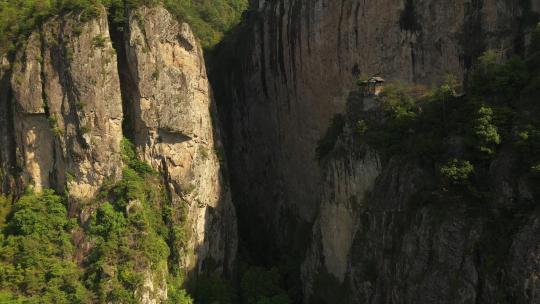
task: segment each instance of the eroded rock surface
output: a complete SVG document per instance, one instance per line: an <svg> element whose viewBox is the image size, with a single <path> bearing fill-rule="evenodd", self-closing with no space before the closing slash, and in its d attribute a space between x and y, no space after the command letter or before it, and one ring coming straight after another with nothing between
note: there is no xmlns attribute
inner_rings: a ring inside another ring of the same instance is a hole
<svg viewBox="0 0 540 304"><path fill-rule="evenodd" d="M25 184L32 185L37 192L45 188L66 189L73 198L86 199L93 197L106 178L117 179L121 171L120 142L122 138L122 108L119 79L116 67L116 55L109 38L109 32L106 14L103 10L99 18L82 23L76 15L53 19L44 24L41 30L33 33L23 49L18 53L14 62L11 81L15 119L15 137L17 145L17 156Z"/></svg>
<svg viewBox="0 0 540 304"><path fill-rule="evenodd" d="M137 149L141 155L151 166L165 174L173 205L188 204L190 240L187 251L196 253L185 257L181 262L185 268L206 271L205 267L218 267L209 271L230 271L235 257L236 247L236 218L230 195L230 190L221 173L222 165L217 155L221 148L219 131L215 125L212 93L206 74L206 69L201 47L186 23L180 23L163 8L142 8L131 13L129 19L130 29L126 42L127 61L133 88L131 99L130 119Z"/></svg>
<svg viewBox="0 0 540 304"><path fill-rule="evenodd" d="M275 261L286 254L303 258L302 277L306 303L430 303L442 301L493 303L497 286L503 285L482 271L472 246L487 237L483 218L472 221L459 206L453 211L454 217L438 217L436 207L417 210L406 203L428 177L414 164L394 160L390 165L376 168L376 156L359 157L346 148L337 159L320 166L316 152L318 143L328 128L335 114L345 112L348 93L353 90L359 77L378 75L388 80L427 85L439 84L449 73L462 80L477 58L489 47L510 54L524 52L527 36L522 17L537 9L539 5L497 0L473 1L363 1L289 0L254 1L235 48L221 50L233 62L214 74L228 133L227 139L233 196L238 207L239 229L244 240L267 262L273 259L264 253L272 253ZM505 189L497 204L511 204L520 191L509 174L503 179L493 173L493 181ZM522 278L504 283L521 285ZM349 186L356 183L370 186L357 188ZM359 206L362 211L354 210L351 205ZM370 198L360 196L371 193Z"/></svg>

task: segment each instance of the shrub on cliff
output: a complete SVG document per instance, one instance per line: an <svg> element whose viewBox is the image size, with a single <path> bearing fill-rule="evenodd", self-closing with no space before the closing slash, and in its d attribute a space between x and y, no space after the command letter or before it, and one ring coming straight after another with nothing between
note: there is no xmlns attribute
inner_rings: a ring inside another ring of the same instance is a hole
<svg viewBox="0 0 540 304"><path fill-rule="evenodd" d="M467 184L470 177L474 172L474 166L468 161L464 160L452 159L440 168L440 173L443 178L448 182L453 185L462 185Z"/></svg>
<svg viewBox="0 0 540 304"><path fill-rule="evenodd" d="M495 153L495 147L501 143L501 138L499 134L496 126L493 122L493 110L488 106L481 106L477 113L477 117L474 123L474 129L473 131L477 141L477 149L482 153L487 155L491 155Z"/></svg>

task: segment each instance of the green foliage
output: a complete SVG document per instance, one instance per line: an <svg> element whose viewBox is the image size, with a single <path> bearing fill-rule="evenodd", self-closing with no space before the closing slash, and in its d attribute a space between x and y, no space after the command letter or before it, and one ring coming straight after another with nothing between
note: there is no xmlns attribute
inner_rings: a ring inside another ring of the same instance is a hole
<svg viewBox="0 0 540 304"><path fill-rule="evenodd" d="M525 62L520 57L515 57L503 64L499 63L501 55L494 50L487 50L479 59L479 64L475 71L471 74L470 93L474 96L481 97L490 97L494 103L498 103L502 101L514 100L515 98L523 88L530 76Z"/></svg>
<svg viewBox="0 0 540 304"><path fill-rule="evenodd" d="M357 121L356 127L356 131L358 135L364 135L368 130L368 126L367 122L363 119L361 119Z"/></svg>
<svg viewBox="0 0 540 304"><path fill-rule="evenodd" d="M485 106L481 106L477 113L478 115L475 121L474 126L474 134L478 142L478 147L479 151L485 154L490 155L495 154L495 147L501 143L501 138L498 132L497 128L493 123L493 110L490 108Z"/></svg>
<svg viewBox="0 0 540 304"><path fill-rule="evenodd" d="M208 160L209 156L209 152L207 148L203 146L200 146L199 153L200 158L204 161L204 160Z"/></svg>
<svg viewBox="0 0 540 304"><path fill-rule="evenodd" d="M160 179L137 159L132 145L124 139L123 144L123 156L130 165L124 169L121 181L105 183L95 202L97 206L84 226L78 226L76 221L69 218L61 197L48 190L41 194L27 193L12 206L10 198L0 197L0 299L14 303L140 303L135 293L149 276L158 273L168 273L170 303L193 303L183 287L183 276L179 270L167 267L171 252L177 252L179 248L185 247L186 238L185 224L187 217L185 206L171 207ZM71 233L82 234L93 245L81 268L74 260L75 249L71 242ZM68 180L72 174L66 172Z"/></svg>
<svg viewBox="0 0 540 304"><path fill-rule="evenodd" d="M168 293L168 296L167 303L174 304L191 304L193 303L193 299L189 296L185 289L177 289L179 290L174 289L170 289Z"/></svg>
<svg viewBox="0 0 540 304"><path fill-rule="evenodd" d="M452 159L447 163L440 168L440 173L443 178L449 182L454 185L461 185L466 184L469 178L474 172L474 166L468 161L464 160Z"/></svg>
<svg viewBox="0 0 540 304"><path fill-rule="evenodd" d="M408 148L408 141L410 142L411 135L418 126L418 120L419 107L416 101L413 97L408 87L399 83L385 85L383 92L376 98L376 102L380 105L380 109L382 117L371 115L364 115L360 113L355 113L349 118L355 121L357 134L364 138L371 145L385 154L391 155Z"/></svg>
<svg viewBox="0 0 540 304"><path fill-rule="evenodd" d="M278 270L274 268L270 270L268 270L258 267L252 267L247 270L242 277L241 282L241 293L242 303L249 304L287 304L292 303L284 290L280 286L280 276Z"/></svg>
<svg viewBox="0 0 540 304"><path fill-rule="evenodd" d="M122 159L125 164L130 168L140 174L154 173L154 170L145 162L141 161L137 158L134 145L126 138L123 138L121 142Z"/></svg>
<svg viewBox="0 0 540 304"><path fill-rule="evenodd" d="M531 167L531 170L534 174L539 175L540 175L540 163L536 164Z"/></svg>
<svg viewBox="0 0 540 304"><path fill-rule="evenodd" d="M87 125L83 125L85 126L81 126L80 129L81 134L87 134L91 132L91 127Z"/></svg>
<svg viewBox="0 0 540 304"><path fill-rule="evenodd" d="M532 173L536 175L540 175L540 126L531 123L521 127L519 131L517 131L516 137L518 138L517 143L518 148L525 161L527 166L530 167Z"/></svg>
<svg viewBox="0 0 540 304"><path fill-rule="evenodd" d="M96 0L64 0L60 1L56 0L0 0L0 53L10 50L14 50L15 46L19 39L28 36L32 30L33 30L51 16L62 14L69 11L74 11L80 13L84 19L88 19L98 15L99 10L98 6L99 2Z"/></svg>
<svg viewBox="0 0 540 304"><path fill-rule="evenodd" d="M92 43L93 47L98 48L104 48L106 43L106 39L101 34L96 36L92 39Z"/></svg>
<svg viewBox="0 0 540 304"><path fill-rule="evenodd" d="M170 252L166 240L168 236L168 230L164 222L161 212L165 199L162 187L153 177L142 174L128 167L124 169L122 180L114 184L105 187L101 198L111 200L103 203L93 215L89 223L88 234L96 243L90 255L86 282L96 292L101 302L114 301L132 303L137 302L133 291L142 286L145 271L159 269L165 265Z"/></svg>
<svg viewBox="0 0 540 304"><path fill-rule="evenodd" d="M193 304L193 300L183 287L184 281L182 276L171 276L168 281L168 296L167 303L172 304Z"/></svg>
<svg viewBox="0 0 540 304"><path fill-rule="evenodd" d="M248 0L202 0L198 1L184 0L165 0L165 5L168 10L191 25L196 35L201 41L204 48L210 48L217 44L222 39L223 35L239 22L242 12L247 9L248 4Z"/></svg>
<svg viewBox="0 0 540 304"><path fill-rule="evenodd" d="M226 281L220 277L216 275L206 275L198 278L196 283L195 292L194 294L196 299L196 302L200 304L210 304L214 303L227 304L231 304L235 303L234 298L234 291L230 283Z"/></svg>
<svg viewBox="0 0 540 304"><path fill-rule="evenodd" d="M12 206L12 198L1 195L0 196L0 230L3 229L6 223L6 220L8 216L11 212Z"/></svg>
<svg viewBox="0 0 540 304"><path fill-rule="evenodd" d="M61 197L54 195L52 191L46 191L41 194L26 193L13 207L13 213L6 226L2 231L3 239L0 245L0 287L1 293L0 298L9 298L26 303L89 303L92 299L92 295L81 283L81 272L71 258L74 249L70 241L70 231L76 224L69 219Z"/></svg>
<svg viewBox="0 0 540 304"><path fill-rule="evenodd" d="M129 0L125 2L121 0L0 0L0 53L16 49L16 44L26 37L38 26L52 16L73 12L80 14L82 22L98 16L101 4L106 7L113 23L121 29L126 21L124 8L126 4L130 7L136 7L142 5L156 5L162 2L167 9L179 18L188 22L191 26L204 47L213 47L233 25L239 22L242 13L248 6L248 0L202 0L198 1L184 0ZM105 40L98 37L92 42L96 48L105 46Z"/></svg>
<svg viewBox="0 0 540 304"><path fill-rule="evenodd" d="M540 175L540 105L537 100L540 89L540 79L537 75L540 70L539 54L533 52L526 58L513 57L505 61L502 55L494 51L487 51L479 58L477 66L473 69L462 93L455 78L449 76L442 85L432 89L426 94L418 94L414 87L394 84L387 85L377 99L377 105L369 111L363 111L362 95L358 92L351 92L345 122L355 130L356 140L378 151L384 163L392 158L413 160L421 166L423 170L441 178L432 180L426 187L434 187L433 194L442 189L454 191L455 197L467 197L489 201L489 195L492 191L491 185L485 182L490 178L492 162L507 158L508 153L516 157L510 164L514 173L535 183ZM447 184L466 187L443 187ZM540 38L540 27L537 32ZM450 197L446 194L439 197Z"/></svg>
<svg viewBox="0 0 540 304"><path fill-rule="evenodd" d="M416 117L415 108L415 102L411 95L407 92L407 88L403 84L398 83L387 85L379 96L379 100L382 104L382 108L384 112L388 113L396 124L405 124Z"/></svg>

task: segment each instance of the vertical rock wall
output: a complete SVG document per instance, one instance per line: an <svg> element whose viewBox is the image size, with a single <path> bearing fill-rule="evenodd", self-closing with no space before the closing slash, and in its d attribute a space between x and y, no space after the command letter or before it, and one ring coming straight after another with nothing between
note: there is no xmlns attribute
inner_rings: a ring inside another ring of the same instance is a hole
<svg viewBox="0 0 540 304"><path fill-rule="evenodd" d="M507 55L523 52L527 34L526 20L539 9L536 1L475 0L471 1L430 1L398 0L369 1L355 0L287 0L267 1L252 1L252 8L239 32L239 39L230 50L223 46L221 62L232 61L213 74L227 131L227 144L234 200L238 207L239 227L242 237L264 264L268 259L299 255L306 260L302 267L302 278L307 302L312 290L324 293L324 286L329 286L327 297L310 299L330 302L331 295L345 294L340 283L359 279L351 274L350 257L372 254L359 240L362 225L381 225L374 238L386 247L393 231L386 226L391 224L392 212L382 213L371 222L361 221L357 212L349 207L351 199L363 206L361 195L366 190L349 187L354 184L374 186L378 173L375 160L348 156L321 167L317 161L316 148L335 114L344 112L349 92L355 88L358 77L378 75L388 80L431 85L441 83L449 73L463 80L477 57L489 47ZM384 184L399 192L387 197L382 195L377 202L399 212L411 181L404 177L413 166L402 168L396 165L392 184ZM379 286L377 299L369 291L362 295L346 292L359 303L400 302L403 298L401 292ZM464 238L468 231L452 227L451 220L443 230L452 230L451 237ZM366 267L374 266L364 271L370 275L382 269L365 259ZM366 283L360 287L355 280L354 288L374 289L373 283ZM395 281L381 280L382 284L405 282L407 277ZM410 296L411 302L430 299ZM465 291L464 300L476 297ZM381 186L380 193L389 191Z"/></svg>
<svg viewBox="0 0 540 304"><path fill-rule="evenodd" d="M239 215L247 226L258 226L276 239L277 247L285 248L291 233L278 229L292 223L312 223L318 213L321 196L322 173L316 161L316 146L334 115L344 110L347 96L359 76L379 75L390 81L395 80L431 85L440 82L450 73L462 79L474 60L488 47L510 53L521 50L523 38L521 16L529 12L516 1L487 0L483 1L411 1L395 0L373 1L350 0L336 1L279 0L275 1L255 1L228 60L235 60L231 69L215 76L227 124L233 187L238 195L235 199L239 207Z"/></svg>
<svg viewBox="0 0 540 304"><path fill-rule="evenodd" d="M13 66L11 85L13 96L18 165L22 170L24 183L33 186L37 192L45 188L54 188L60 191L66 189L73 198L88 199L95 195L104 180L108 178L117 179L121 171L120 141L122 137L122 108L119 79L116 67L116 55L109 38L107 18L104 10L98 18L84 23L79 22L77 15L54 19L44 24L41 30L32 34L22 50L17 53Z"/></svg>
<svg viewBox="0 0 540 304"><path fill-rule="evenodd" d="M187 255L182 262L186 268L205 272L206 267L218 267L217 271L230 271L235 258L236 246L236 230L235 213L230 196L230 190L222 175L222 165L217 155L221 147L219 131L214 115L215 107L210 86L206 74L206 69L201 47L186 23L180 23L162 7L155 8L142 8L130 13L129 20L129 32L126 38L126 53L130 80L132 84L129 113L134 142L143 159L165 175L173 205L187 204L189 211L189 239L188 252L194 251L195 255Z"/></svg>

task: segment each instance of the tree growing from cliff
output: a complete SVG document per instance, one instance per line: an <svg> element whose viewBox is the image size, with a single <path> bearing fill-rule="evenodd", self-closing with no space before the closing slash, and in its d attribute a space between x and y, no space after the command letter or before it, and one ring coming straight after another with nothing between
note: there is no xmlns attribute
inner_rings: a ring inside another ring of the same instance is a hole
<svg viewBox="0 0 540 304"><path fill-rule="evenodd" d="M448 182L453 185L462 185L467 184L470 177L474 172L474 167L469 161L457 159L452 159L440 168L440 173L443 178Z"/></svg>
<svg viewBox="0 0 540 304"><path fill-rule="evenodd" d="M481 152L487 155L491 155L495 153L495 149L501 142L501 138L496 127L493 122L493 111L489 106L481 106L477 113L477 117L474 123L474 135L478 143L476 148Z"/></svg>

